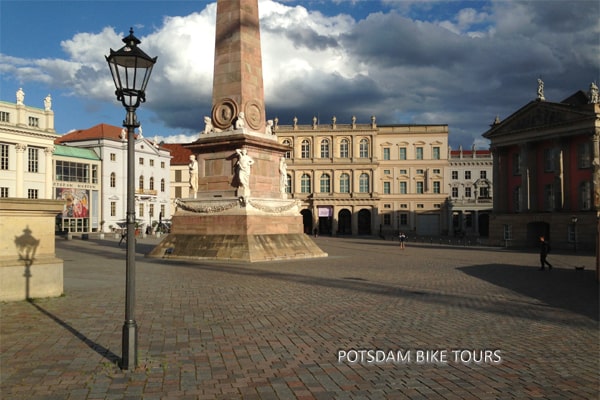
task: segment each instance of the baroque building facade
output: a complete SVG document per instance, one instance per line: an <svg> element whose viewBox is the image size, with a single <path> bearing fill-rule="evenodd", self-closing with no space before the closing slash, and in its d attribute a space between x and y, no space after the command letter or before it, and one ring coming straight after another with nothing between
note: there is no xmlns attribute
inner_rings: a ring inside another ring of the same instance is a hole
<svg viewBox="0 0 600 400"><path fill-rule="evenodd" d="M448 162L448 125L377 125L375 117L371 117L370 123L359 124L353 116L348 123L338 123L335 116L328 124L320 124L315 116L311 124L300 125L295 117L292 125L280 125L278 119L274 120L273 130L281 144L289 146L290 150L286 153L287 175L286 189L288 196L301 200L305 232L332 235L376 235L385 236L396 235L402 231L409 235L426 235L436 236L448 232L448 218L443 215L447 196L444 172Z"/></svg>
<svg viewBox="0 0 600 400"><path fill-rule="evenodd" d="M485 238L489 236L489 220L492 212L493 186L492 178L493 172L493 158L490 150L477 149L473 146L470 150L463 150L462 146L457 150L449 149L448 162L445 176L448 187L449 196L447 202L448 215L450 219L448 223L450 236Z"/></svg>
<svg viewBox="0 0 600 400"><path fill-rule="evenodd" d="M16 103L0 101L0 197L7 198L52 199L53 195L52 183L53 179L52 159L54 150L54 140L59 136L55 133L54 124L54 114L52 107L50 94L45 98L43 108L29 106L25 104L25 92L20 88L16 93Z"/></svg>
<svg viewBox="0 0 600 400"><path fill-rule="evenodd" d="M491 147L494 157L493 179L494 191L493 213L490 223L490 243L511 246L536 246L541 235L554 242L552 247L570 249L584 248L592 249L596 246L600 200L600 108L597 85L592 84L588 93L579 91L559 102L548 101L543 94L543 83L539 83L538 98L529 102L502 121L498 117L483 136L491 141Z"/></svg>
<svg viewBox="0 0 600 400"><path fill-rule="evenodd" d="M127 188L127 132L122 128L105 124L100 124L88 129L74 131L57 138L56 143L68 146L90 149L96 153L102 161L102 166L100 176L101 188L99 217L103 223L100 229L108 230L125 227ZM142 229L152 226L161 219L168 219L171 211L169 206L170 178L170 161L171 157L168 149L161 147L157 142L143 137L142 132L138 131L135 142L135 201L137 225Z"/></svg>

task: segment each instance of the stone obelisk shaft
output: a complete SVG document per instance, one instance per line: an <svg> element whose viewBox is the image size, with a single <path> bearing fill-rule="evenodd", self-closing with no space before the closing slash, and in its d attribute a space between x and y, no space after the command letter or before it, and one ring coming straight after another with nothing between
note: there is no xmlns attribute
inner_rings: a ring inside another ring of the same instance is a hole
<svg viewBox="0 0 600 400"><path fill-rule="evenodd" d="M258 0L217 0L217 11L213 86L212 115L213 124L219 129L228 129L241 111L245 114L245 120L248 128L257 132L264 132L265 126L264 92L262 66L260 32L258 9Z"/></svg>

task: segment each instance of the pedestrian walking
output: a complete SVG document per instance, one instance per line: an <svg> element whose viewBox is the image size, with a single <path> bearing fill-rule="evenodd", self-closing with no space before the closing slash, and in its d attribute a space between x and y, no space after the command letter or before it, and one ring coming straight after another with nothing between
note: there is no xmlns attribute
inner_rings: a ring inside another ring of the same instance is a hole
<svg viewBox="0 0 600 400"><path fill-rule="evenodd" d="M544 236L540 236L540 261L541 265L540 270L544 270L546 265L548 266L549 270L553 269L552 268L552 266L547 260L547 256L550 251L550 246L548 242L546 241Z"/></svg>
<svg viewBox="0 0 600 400"><path fill-rule="evenodd" d="M402 231L399 235L400 247L403 251L405 248L405 246L406 236Z"/></svg>

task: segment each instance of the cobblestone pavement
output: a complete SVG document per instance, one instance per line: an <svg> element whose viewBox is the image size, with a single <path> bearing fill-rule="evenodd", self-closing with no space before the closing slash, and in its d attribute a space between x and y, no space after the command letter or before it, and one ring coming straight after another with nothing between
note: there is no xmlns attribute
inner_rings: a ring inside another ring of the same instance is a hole
<svg viewBox="0 0 600 400"><path fill-rule="evenodd" d="M115 240L57 240L57 255L64 259L65 295L61 297L0 304L1 399L13 399L355 399L596 399L599 395L599 357L598 288L594 275L595 257L590 254L551 254L548 259L556 265L552 271L538 271L538 254L487 248L462 248L409 243L404 251L394 242L368 238L341 238L318 237L314 240L331 256L325 259L271 262L248 264L229 262L188 262L147 259L143 257L159 240L144 238L137 243L136 318L139 328L139 367L133 372L118 369L124 313L125 281L125 249Z"/></svg>

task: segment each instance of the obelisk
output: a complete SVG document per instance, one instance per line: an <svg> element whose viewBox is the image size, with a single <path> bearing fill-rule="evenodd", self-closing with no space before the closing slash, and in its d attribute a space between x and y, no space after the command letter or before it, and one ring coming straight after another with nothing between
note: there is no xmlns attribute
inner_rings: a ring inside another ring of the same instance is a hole
<svg viewBox="0 0 600 400"><path fill-rule="evenodd" d="M290 148L279 143L265 120L265 113L258 4L258 0L218 0L217 5L212 115L204 117L205 126L197 140L184 146L192 151L198 162L198 191L190 198L176 199L177 210L173 216L171 233L147 256L158 258L163 257L179 259L219 259L248 261L252 262L279 259L324 257L328 256L304 232L299 200L289 199L285 189L288 177L286 172L284 155Z"/></svg>
<svg viewBox="0 0 600 400"><path fill-rule="evenodd" d="M239 113L243 111L248 128L257 132L265 132L265 117L264 94L258 4L257 0L218 0L217 5L213 89L212 102L213 106L211 115L214 126L219 129L227 129L233 124Z"/></svg>

